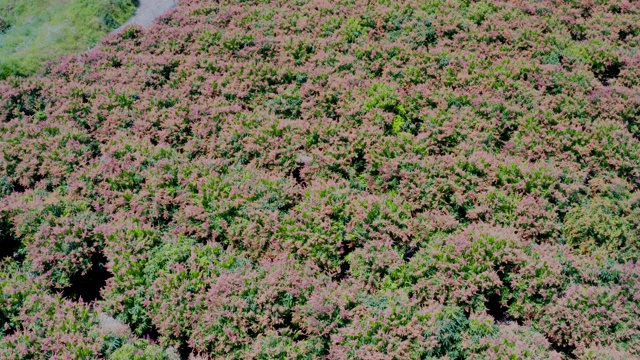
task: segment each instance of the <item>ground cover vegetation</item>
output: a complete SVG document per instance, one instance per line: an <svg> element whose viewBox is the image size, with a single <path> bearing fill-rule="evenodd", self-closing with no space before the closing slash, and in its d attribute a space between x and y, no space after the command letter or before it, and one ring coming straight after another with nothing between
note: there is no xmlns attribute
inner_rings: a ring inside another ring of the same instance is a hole
<svg viewBox="0 0 640 360"><path fill-rule="evenodd" d="M129 28L105 38L100 46L83 55L70 57L31 78L9 78L0 84L0 250L0 358L47 358L174 359L191 354L202 358L461 359L622 359L640 356L640 56L640 3L621 0L512 1L424 0L419 1L301 0L290 1L184 0L149 29Z"/></svg>
<svg viewBox="0 0 640 360"><path fill-rule="evenodd" d="M62 56L84 51L93 46L107 33L125 22L135 12L137 0L0 0L0 80L12 75L30 75L47 62L57 60Z"/></svg>

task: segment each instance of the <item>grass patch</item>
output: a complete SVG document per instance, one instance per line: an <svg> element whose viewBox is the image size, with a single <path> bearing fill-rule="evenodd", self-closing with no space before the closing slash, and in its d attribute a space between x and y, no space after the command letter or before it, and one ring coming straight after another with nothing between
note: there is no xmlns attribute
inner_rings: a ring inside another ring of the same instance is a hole
<svg viewBox="0 0 640 360"><path fill-rule="evenodd" d="M126 21L134 13L138 0L0 0L0 80L12 75L23 76L31 74L40 68L45 62L58 59L62 56L85 50L95 45L100 38Z"/></svg>

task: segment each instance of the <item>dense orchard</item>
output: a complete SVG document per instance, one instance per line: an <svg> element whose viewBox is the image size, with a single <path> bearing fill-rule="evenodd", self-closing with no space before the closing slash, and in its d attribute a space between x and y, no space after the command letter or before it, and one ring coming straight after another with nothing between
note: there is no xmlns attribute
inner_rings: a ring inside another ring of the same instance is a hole
<svg viewBox="0 0 640 360"><path fill-rule="evenodd" d="M343 0L241 1L184 0L149 29L129 28L108 36L98 48L49 66L36 77L0 81L0 335L0 359L46 358L175 359L190 355L201 358L464 359L622 359L640 355L640 7L638 1L569 0L507 1L434 0L378 1Z"/></svg>

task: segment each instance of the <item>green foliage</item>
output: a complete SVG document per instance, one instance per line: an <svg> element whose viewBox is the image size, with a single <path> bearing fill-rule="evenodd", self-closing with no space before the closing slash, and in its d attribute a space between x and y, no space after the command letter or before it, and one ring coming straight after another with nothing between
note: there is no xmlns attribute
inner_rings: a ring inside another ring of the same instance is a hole
<svg viewBox="0 0 640 360"><path fill-rule="evenodd" d="M342 188L337 186L326 188L319 192L308 191L298 206L299 218L286 218L283 224L280 235L288 242L292 243L295 248L300 249L299 254L314 260L329 272L334 274L338 272L348 245L358 240L359 234L348 232L347 227L352 217L347 210L348 206L348 193ZM314 212L323 209L328 216L327 220L314 216Z"/></svg>
<svg viewBox="0 0 640 360"><path fill-rule="evenodd" d="M181 358L172 349L168 348L166 349L158 345L149 342L151 341L139 339L125 344L112 353L108 358L110 360L177 360Z"/></svg>
<svg viewBox="0 0 640 360"><path fill-rule="evenodd" d="M468 11L468 18L472 21L477 25L482 24L486 19L489 14L496 11L495 6L482 1L480 2L474 2L469 6Z"/></svg>
<svg viewBox="0 0 640 360"><path fill-rule="evenodd" d="M427 46L437 44L438 37L435 29L430 21L425 20L422 26L418 26L417 29L418 39L422 39L419 42L420 45Z"/></svg>
<svg viewBox="0 0 640 360"><path fill-rule="evenodd" d="M364 110L368 112L376 108L381 109L387 112L394 114L391 124L385 124L385 130L391 134L398 134L401 132L407 132L415 134L419 131L420 121L410 115L404 105L399 99L394 88L386 84L375 82L367 90L367 94L369 98L365 103ZM407 99L411 101L415 101L415 99Z"/></svg>
<svg viewBox="0 0 640 360"><path fill-rule="evenodd" d="M343 30L343 34L347 42L350 43L356 42L365 32L365 28L361 24L359 20L355 18L352 18L347 20Z"/></svg>
<svg viewBox="0 0 640 360"><path fill-rule="evenodd" d="M276 332L272 332L264 335L260 335L256 337L254 346L245 348L241 353L244 358L248 358L260 360L283 359L297 359L301 360L321 358L324 353L324 344L319 343L317 339L301 341L295 341L289 337L280 335Z"/></svg>
<svg viewBox="0 0 640 360"><path fill-rule="evenodd" d="M40 291L30 280L26 272L19 268L15 262L4 261L0 261L0 340L7 331L14 331L19 325L19 320L16 319L27 297Z"/></svg>
<svg viewBox="0 0 640 360"><path fill-rule="evenodd" d="M623 261L638 260L638 249L640 249L640 231L638 224L640 217L640 201L631 198L627 189L621 188L617 189L611 186L600 195L572 208L567 214L564 220L563 234L568 245L572 246L582 253L590 254L602 251L617 255Z"/></svg>
<svg viewBox="0 0 640 360"><path fill-rule="evenodd" d="M270 106L276 114L281 115L286 118L290 119L294 119L298 118L301 114L301 110L302 100L298 94L294 93L295 94L283 94L277 97L272 100Z"/></svg>
<svg viewBox="0 0 640 360"><path fill-rule="evenodd" d="M172 241L163 242L152 232L139 229L126 231L126 236L132 249L120 249L119 253L113 255L116 259L112 270L114 274L113 285L105 295L105 303L108 309L114 313L118 319L129 325L135 334L140 335L147 333L153 328L153 318L159 316L172 318L173 327L176 323L183 331L171 335L167 333L166 340L172 343L179 343L187 337L192 326L191 320L184 315L204 309L199 305L186 306L182 303L171 304L175 294L179 293L183 296L191 296L206 291L209 286L207 279L215 278L223 271L228 271L244 264L244 260L226 255L220 246L199 245L192 240L181 237ZM183 269L177 264L186 264L190 269ZM168 305L171 309L171 313L166 313ZM113 237L108 241L113 241L117 238Z"/></svg>
<svg viewBox="0 0 640 360"><path fill-rule="evenodd" d="M540 333L529 327L513 325L500 325L498 331L487 336L476 338L469 344L470 355L468 359L481 360L500 359L527 360L531 359L540 360L547 359L549 360L562 358L560 354L552 350L549 341Z"/></svg>
<svg viewBox="0 0 640 360"><path fill-rule="evenodd" d="M105 295L107 306L117 318L129 325L135 334L140 335L151 330L152 324L151 319L147 310L146 302L151 296L147 288L151 286L157 277L159 272L167 269L170 265L188 258L190 252L188 248L166 244L162 245L154 232L137 229L131 229L124 234L119 233L110 237L107 241L114 241L119 237L125 238L132 247L119 249L118 253L113 255L115 259L112 269L114 276L113 280L114 284ZM145 250L161 256L154 257L141 256Z"/></svg>
<svg viewBox="0 0 640 360"><path fill-rule="evenodd" d="M25 76L32 73L40 68L46 61L55 60L62 56L85 50L93 45L105 34L126 21L134 12L137 4L136 0L75 0L71 1L53 0L0 0L0 38L0 79L13 75Z"/></svg>
<svg viewBox="0 0 640 360"><path fill-rule="evenodd" d="M51 358L55 355L68 358L85 359L94 358L98 353L103 339L97 327L96 313L83 303L71 302L60 297L40 293L38 294L31 294L25 298L21 311L16 317L15 332L4 339L0 339L0 358Z"/></svg>
<svg viewBox="0 0 640 360"><path fill-rule="evenodd" d="M372 296L367 296L360 299L359 316L341 332L338 342L332 351L336 357L359 359L378 358L408 358L412 359L435 358L464 359L468 354L464 348L463 342L466 337L473 333L480 336L492 334L495 330L492 326L482 327L474 324L472 328L462 308L456 307L435 305L422 308L409 300L405 292L398 291Z"/></svg>
<svg viewBox="0 0 640 360"><path fill-rule="evenodd" d="M502 308L516 318L529 317L538 312L540 308L550 301L553 294L558 292L560 270L556 259L543 258L544 249L529 246L514 234L499 228L478 227L461 234L453 235L443 239L434 239L405 265L392 272L386 280L388 284L394 283L403 287L412 288L416 296L427 302L434 300L444 303L467 307L479 312L487 311L490 306Z"/></svg>

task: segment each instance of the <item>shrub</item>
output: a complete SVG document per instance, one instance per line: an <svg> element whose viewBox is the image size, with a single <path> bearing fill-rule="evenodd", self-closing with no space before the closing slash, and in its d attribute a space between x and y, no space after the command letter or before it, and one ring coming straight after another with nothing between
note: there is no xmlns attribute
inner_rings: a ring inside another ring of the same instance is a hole
<svg viewBox="0 0 640 360"><path fill-rule="evenodd" d="M276 236L276 230L293 206L298 192L293 186L293 181L262 174L256 170L246 169L238 172L234 171L222 176L214 176L199 189L193 192L189 207L180 218L184 219L181 224L187 232L198 235L199 239L206 240L210 237L214 237L219 243L233 246L244 251L249 256L255 259L269 249L271 239Z"/></svg>
<svg viewBox="0 0 640 360"><path fill-rule="evenodd" d="M565 218L563 233L568 244L574 247L579 251L585 253L590 253L598 251L605 251L623 260L637 259L637 249L640 242L640 233L636 225L640 208L638 200L630 199L629 193L623 188L616 191L614 186L610 186L609 194L592 198L584 204L575 207L568 212Z"/></svg>
<svg viewBox="0 0 640 360"><path fill-rule="evenodd" d="M499 326L499 330L493 337L485 337L473 342L471 346L469 359L514 359L518 360L531 359L535 359L539 360L546 359L554 359L559 360L564 358L561 354L551 349L551 344L541 333L537 332L529 327L525 327L513 324Z"/></svg>
<svg viewBox="0 0 640 360"><path fill-rule="evenodd" d="M360 305L352 310L354 317L352 323L341 329L331 338L335 345L331 349L329 358L352 358L361 359L387 357L392 358L400 358L447 357L453 359L461 359L466 356L461 346L464 332L468 329L469 323L461 308L435 305L423 308L409 300L405 292L396 292L360 299Z"/></svg>
<svg viewBox="0 0 640 360"><path fill-rule="evenodd" d="M318 343L318 339L310 340L295 341L289 337L279 335L276 331L265 334L261 334L256 337L252 344L246 347L239 355L239 357L251 359L272 359L276 358L297 359L307 359L317 357L321 357L324 351L324 344Z"/></svg>
<svg viewBox="0 0 640 360"><path fill-rule="evenodd" d="M130 27L108 36L94 49L50 63L37 76L0 80L0 247L4 269L0 271L3 358L55 343L59 357L172 356L165 349L202 358L483 357L570 357L637 354L637 269L640 179L640 141L638 137L640 10L636 1L517 2L497 1L296 1L185 0L147 29ZM103 30L122 20L110 12L129 11L130 1L69 2L81 16ZM20 64L1 55L0 68L24 75L30 72L32 57L19 53ZM13 26L2 34L1 49L19 28L2 0L0 13ZM95 283L91 298L76 290ZM36 46L47 59L54 47ZM84 45L74 34L64 39ZM37 16L39 5L32 5L30 15ZM123 330L105 334L105 327Z"/></svg>
<svg viewBox="0 0 640 360"><path fill-rule="evenodd" d="M177 244L161 242L153 231L138 228L121 230L109 236L107 240L107 254L111 259L110 270L113 274L104 291L104 306L106 310L117 318L130 326L132 331L139 336L150 333L154 328L149 309L149 305L153 296L151 287L161 271L167 271L171 266L190 257L192 241L184 240ZM120 243L120 238L128 239L124 243Z"/></svg>
<svg viewBox="0 0 640 360"><path fill-rule="evenodd" d="M636 321L638 315L637 293L629 293L627 289L616 286L583 286L577 285L569 288L563 296L558 298L556 302L549 306L539 324L541 328L551 340L560 345L575 348L577 352L582 352L591 347L620 347L637 356L640 350L640 331ZM637 284L632 289L631 291L637 290Z"/></svg>
<svg viewBox="0 0 640 360"><path fill-rule="evenodd" d="M180 357L173 351L151 343L147 340L134 340L136 341L128 342L109 355L108 359L113 360L148 360L176 360Z"/></svg>
<svg viewBox="0 0 640 360"><path fill-rule="evenodd" d="M613 360L633 358L633 355L627 352L611 348L601 347L587 349L581 352L579 356L584 359L593 360Z"/></svg>
<svg viewBox="0 0 640 360"><path fill-rule="evenodd" d="M5 260L0 263L0 294L3 294L0 298L0 339L9 334L13 333L21 325L18 316L24 305L26 299L30 296L42 291L30 278L27 272L20 268L16 263Z"/></svg>
<svg viewBox="0 0 640 360"><path fill-rule="evenodd" d="M103 341L98 330L95 314L86 304L73 302L45 294L31 294L25 298L19 313L13 318L16 323L14 332L0 340L0 355L5 358L54 357L85 358L94 358L99 356Z"/></svg>
<svg viewBox="0 0 640 360"><path fill-rule="evenodd" d="M314 290L323 287L328 279L322 277L311 267L302 267L289 260L277 260L258 267L245 266L234 271L222 271L218 279L211 283L210 287L203 299L202 308L199 312L190 314L197 322L189 343L197 352L208 353L215 356L240 351L251 343L256 335L272 333L274 331L295 341L302 340L305 335L302 331L301 319L298 314L299 308L307 302ZM314 351L322 353L326 344L315 344L312 347Z"/></svg>
<svg viewBox="0 0 640 360"><path fill-rule="evenodd" d="M89 209L86 203L69 201L58 198L56 194L47 194L43 196L37 196L23 203L18 203L21 208L19 212L15 208L13 221L21 224L15 230L15 234L20 240L27 254L26 260L30 263L31 267L45 284L53 289L60 290L67 289L72 286L72 278L77 275L84 275L94 266L93 262L101 251L103 244L102 234L95 232L96 227L100 224L101 219Z"/></svg>
<svg viewBox="0 0 640 360"><path fill-rule="evenodd" d="M489 227L480 225L472 227L461 233L440 239L435 239L420 251L402 268L392 273L391 278L395 282L414 291L416 297L426 304L434 300L444 304L461 306L481 312L491 309L499 309L503 312L520 319L531 319L562 289L561 273L562 269L560 262L544 255L548 249L536 246L523 241L514 233L506 229Z"/></svg>

